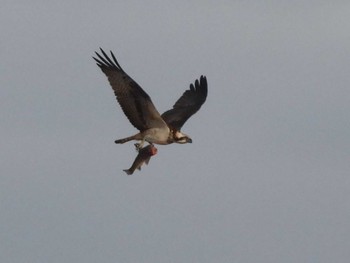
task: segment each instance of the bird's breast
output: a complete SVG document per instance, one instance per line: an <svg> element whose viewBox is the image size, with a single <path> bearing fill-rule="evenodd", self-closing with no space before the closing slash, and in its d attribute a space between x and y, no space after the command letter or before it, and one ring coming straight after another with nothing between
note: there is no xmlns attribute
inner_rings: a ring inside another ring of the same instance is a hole
<svg viewBox="0 0 350 263"><path fill-rule="evenodd" d="M143 133L145 140L151 143L160 144L164 144L162 145L169 144L168 140L170 132L170 129L167 127L163 127L165 128L152 128L145 131Z"/></svg>

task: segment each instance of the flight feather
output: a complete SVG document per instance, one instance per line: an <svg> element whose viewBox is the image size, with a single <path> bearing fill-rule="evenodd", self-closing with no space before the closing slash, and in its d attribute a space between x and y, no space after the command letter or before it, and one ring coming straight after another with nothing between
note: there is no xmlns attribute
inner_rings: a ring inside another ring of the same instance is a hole
<svg viewBox="0 0 350 263"><path fill-rule="evenodd" d="M161 116L166 123L170 126L180 130L184 124L191 116L197 112L206 100L207 96L208 90L207 80L205 76L201 76L199 80L197 79L194 84L190 84L190 88L184 92L182 96L177 100L172 109L169 110L163 113Z"/></svg>
<svg viewBox="0 0 350 263"><path fill-rule="evenodd" d="M111 53L112 60L101 48L102 55L96 52L97 58L93 57L97 64L108 78L109 82L124 113L134 127L141 131L147 130L152 127L165 127L166 123L164 122L149 96L121 67L112 52Z"/></svg>

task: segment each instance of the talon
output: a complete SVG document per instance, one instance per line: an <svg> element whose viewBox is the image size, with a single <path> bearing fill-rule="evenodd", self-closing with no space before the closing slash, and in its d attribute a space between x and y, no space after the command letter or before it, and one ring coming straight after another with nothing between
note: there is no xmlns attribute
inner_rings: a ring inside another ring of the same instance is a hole
<svg viewBox="0 0 350 263"><path fill-rule="evenodd" d="M138 151L141 149L141 144L139 143L135 143L134 146L135 146L135 150Z"/></svg>
<svg viewBox="0 0 350 263"><path fill-rule="evenodd" d="M140 151L143 147L145 142L146 142L145 138L144 138L139 142L141 143L136 143L134 144L137 151Z"/></svg>

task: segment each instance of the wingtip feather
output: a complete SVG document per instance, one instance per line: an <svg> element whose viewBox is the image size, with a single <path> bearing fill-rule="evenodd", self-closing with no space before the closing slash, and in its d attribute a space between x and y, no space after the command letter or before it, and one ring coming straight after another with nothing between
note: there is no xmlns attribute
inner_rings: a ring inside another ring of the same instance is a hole
<svg viewBox="0 0 350 263"><path fill-rule="evenodd" d="M106 52L100 47L99 49L101 53L101 54L95 51L95 53L97 57L98 58L94 57L93 58L97 63L97 65L101 68L108 67L117 69L123 72L125 72L124 71L118 62L113 52L111 50L110 52L112 59L108 56Z"/></svg>

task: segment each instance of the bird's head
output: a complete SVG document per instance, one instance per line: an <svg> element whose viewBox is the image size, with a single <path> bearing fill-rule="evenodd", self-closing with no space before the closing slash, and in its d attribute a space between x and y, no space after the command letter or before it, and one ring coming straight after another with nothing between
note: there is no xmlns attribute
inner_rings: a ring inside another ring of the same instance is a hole
<svg viewBox="0 0 350 263"><path fill-rule="evenodd" d="M176 143L183 144L188 143L192 143L192 139L187 135L179 131L175 131L174 134L174 140Z"/></svg>

